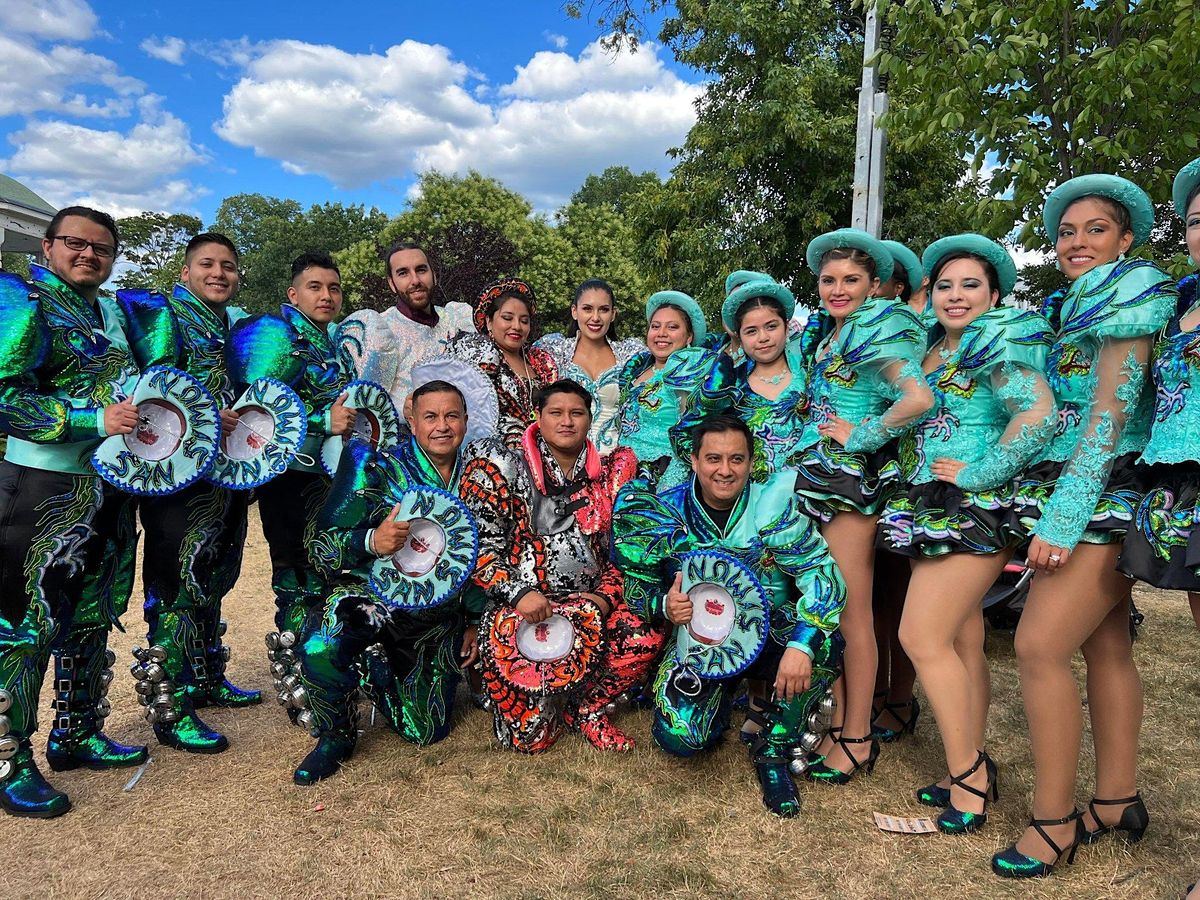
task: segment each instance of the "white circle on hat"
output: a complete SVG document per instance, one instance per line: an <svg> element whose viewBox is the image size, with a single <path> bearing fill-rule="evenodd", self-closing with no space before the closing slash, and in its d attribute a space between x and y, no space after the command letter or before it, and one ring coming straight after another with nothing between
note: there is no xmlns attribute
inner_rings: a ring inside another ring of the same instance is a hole
<svg viewBox="0 0 1200 900"><path fill-rule="evenodd" d="M569 620L562 615L554 614L544 621L537 623L523 622L518 628L516 638L517 648L525 658L537 662L549 662L561 659L568 655L572 649L575 637L575 629Z"/></svg>
<svg viewBox="0 0 1200 900"><path fill-rule="evenodd" d="M736 604L728 591L719 585L708 582L703 582L692 587L688 594L692 604L692 617L687 626L688 631L695 640L701 643L714 646L723 643L733 631L736 613Z"/></svg>

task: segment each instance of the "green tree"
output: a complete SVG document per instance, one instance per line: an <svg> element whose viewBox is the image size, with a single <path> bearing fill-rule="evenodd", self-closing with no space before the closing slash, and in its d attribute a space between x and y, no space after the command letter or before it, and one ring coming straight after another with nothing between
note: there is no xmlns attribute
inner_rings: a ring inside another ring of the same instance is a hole
<svg viewBox="0 0 1200 900"><path fill-rule="evenodd" d="M627 213L630 201L636 194L648 188L661 186L661 180L656 173L647 171L636 175L626 166L611 166L599 175L588 175L578 190L572 195L571 202L593 207L606 206L623 215Z"/></svg>
<svg viewBox="0 0 1200 900"><path fill-rule="evenodd" d="M0 269L7 272L12 272L25 279L28 280L30 272L30 267L33 257L29 254L17 252L4 252L0 258Z"/></svg>
<svg viewBox="0 0 1200 900"><path fill-rule="evenodd" d="M136 216L119 219L117 224L122 240L121 259L129 267L122 270L114 282L118 288L145 288L168 294L178 280L184 260L184 250L189 239L203 229L202 221L197 217L185 214L171 214L159 212L144 212Z"/></svg>
<svg viewBox="0 0 1200 900"><path fill-rule="evenodd" d="M334 253L377 234L387 224L387 216L375 208L337 203L325 203L311 206L306 212L296 200L267 197L260 194L238 194L225 199L218 209L214 230L227 235L239 249L243 280L237 303L252 312L275 310L283 300L291 278L290 267L294 258L306 250L322 250Z"/></svg>
<svg viewBox="0 0 1200 900"><path fill-rule="evenodd" d="M683 146L674 152L678 163L663 188L643 190L630 199L630 215L641 256L655 287L675 287L696 295L712 315L720 302L725 274L736 268L760 269L790 283L803 301L812 303L813 276L804 267L804 250L811 236L850 223L857 96L862 60L862 23L847 3L825 0L805 5L779 0L678 0L658 35L679 61L700 70L710 80L698 105L698 117ZM912 149L889 154L886 177L885 233L918 249L936 237L964 227L963 200L974 201L973 187L964 183L965 165L956 144L944 136L933 136ZM616 21L631 4L607 4L608 21ZM909 101L905 91L893 91L893 105Z"/></svg>
<svg viewBox="0 0 1200 900"><path fill-rule="evenodd" d="M1094 172L1112 172L1128 176L1160 202L1168 199L1171 180L1183 163L1196 156L1200 138L1200 80L1195 76L1196 35L1200 33L1200 4L1175 0L980 0L970 3L881 0L880 7L895 35L881 58L881 70L906 91L907 103L889 113L888 122L901 148L913 150L940 136L947 136L980 167L995 160L986 191L971 214L991 234L1003 234L1022 222L1021 237L1029 247L1047 244L1040 227L1041 204L1048 188L1071 177Z"/></svg>

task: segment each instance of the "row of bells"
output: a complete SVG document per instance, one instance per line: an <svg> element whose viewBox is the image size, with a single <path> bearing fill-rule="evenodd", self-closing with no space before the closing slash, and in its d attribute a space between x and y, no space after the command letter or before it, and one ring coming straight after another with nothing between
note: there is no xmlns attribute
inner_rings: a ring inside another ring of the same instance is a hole
<svg viewBox="0 0 1200 900"><path fill-rule="evenodd" d="M12 696L7 690L0 690L0 782L4 781L10 773L12 768L10 761L20 748L20 743L17 738L9 734L11 723L7 714L12 705Z"/></svg>
<svg viewBox="0 0 1200 900"><path fill-rule="evenodd" d="M818 704L815 710L809 715L806 725L806 730L802 734L797 745L791 748L791 759L788 769L795 775L801 775L809 768L808 755L816 749L831 725L833 713L836 707L836 702L831 688Z"/></svg>
<svg viewBox="0 0 1200 900"><path fill-rule="evenodd" d="M116 653L112 649L105 648L105 667L101 673L100 680L100 695L94 707L94 711L101 727L103 722L111 713L111 702L106 698L115 676L113 669L117 661Z"/></svg>
<svg viewBox="0 0 1200 900"><path fill-rule="evenodd" d="M175 686L163 664L167 658L167 650L158 644L147 648L135 647L132 652L136 661L129 669L136 681L135 688L139 702L145 709L145 720L150 724L168 724L178 721L182 714L176 709Z"/></svg>
<svg viewBox="0 0 1200 900"><path fill-rule="evenodd" d="M308 708L308 695L300 677L300 669L295 650L298 639L294 631L288 631L267 633L265 640L277 700L282 707L297 711L295 722L315 737L319 736L314 715Z"/></svg>

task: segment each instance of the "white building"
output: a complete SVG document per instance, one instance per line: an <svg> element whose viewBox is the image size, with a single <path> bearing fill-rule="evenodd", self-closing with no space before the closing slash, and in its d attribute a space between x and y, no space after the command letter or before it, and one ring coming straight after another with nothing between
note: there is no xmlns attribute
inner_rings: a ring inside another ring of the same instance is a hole
<svg viewBox="0 0 1200 900"><path fill-rule="evenodd" d="M37 259L41 260L41 242L46 229L57 210L41 197L11 177L0 174L0 251L33 254Z"/></svg>

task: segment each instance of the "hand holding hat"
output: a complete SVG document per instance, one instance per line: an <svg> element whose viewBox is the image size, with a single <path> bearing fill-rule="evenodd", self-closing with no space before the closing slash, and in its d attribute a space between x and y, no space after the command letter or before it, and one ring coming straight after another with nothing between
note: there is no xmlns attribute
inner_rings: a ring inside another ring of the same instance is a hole
<svg viewBox="0 0 1200 900"><path fill-rule="evenodd" d="M682 571L676 573L676 575L665 597L665 610L667 618L675 625L685 625L691 621L693 612L692 602L689 596L682 591Z"/></svg>
<svg viewBox="0 0 1200 900"><path fill-rule="evenodd" d="M399 550L407 541L411 523L407 521L396 521L401 509L398 502L380 525L376 527L373 533L371 542L376 555L383 557L390 556Z"/></svg>
<svg viewBox="0 0 1200 900"><path fill-rule="evenodd" d="M120 434L131 434L138 423L138 414L136 406L128 398L119 402L105 407L103 411L103 418L105 434L109 436Z"/></svg>

